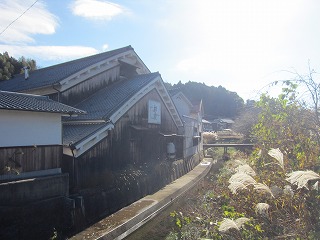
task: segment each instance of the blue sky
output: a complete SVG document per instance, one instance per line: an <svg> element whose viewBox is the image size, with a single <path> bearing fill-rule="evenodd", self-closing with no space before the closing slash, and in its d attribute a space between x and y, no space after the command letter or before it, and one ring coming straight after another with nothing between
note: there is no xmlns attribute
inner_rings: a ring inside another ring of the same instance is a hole
<svg viewBox="0 0 320 240"><path fill-rule="evenodd" d="M93 54L131 45L151 71L159 71L164 81L172 83L194 81L204 83L209 86L222 86L239 94L244 100L257 98L258 94L269 89L264 88L269 82L295 77L282 70L295 71L301 74L307 73L309 60L312 68L320 72L320 1L314 0L160 0L130 0L114 1L90 0L0 0L0 52L8 51L10 55L16 58L23 56L35 59L39 67L44 67ZM26 12L18 18L25 10Z"/></svg>

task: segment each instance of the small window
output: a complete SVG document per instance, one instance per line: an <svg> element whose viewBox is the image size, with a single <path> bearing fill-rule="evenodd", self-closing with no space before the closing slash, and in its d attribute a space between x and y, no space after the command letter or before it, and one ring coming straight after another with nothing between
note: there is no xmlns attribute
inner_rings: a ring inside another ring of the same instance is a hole
<svg viewBox="0 0 320 240"><path fill-rule="evenodd" d="M197 127L193 127L194 131L194 134L197 134L198 130L198 128Z"/></svg>
<svg viewBox="0 0 320 240"><path fill-rule="evenodd" d="M195 137L193 139L193 146L197 146L199 143L199 138Z"/></svg>

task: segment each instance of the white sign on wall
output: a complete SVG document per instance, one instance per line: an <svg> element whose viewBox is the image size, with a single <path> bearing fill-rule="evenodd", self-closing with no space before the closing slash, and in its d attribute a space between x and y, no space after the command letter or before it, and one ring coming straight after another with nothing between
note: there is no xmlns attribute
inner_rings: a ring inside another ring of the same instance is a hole
<svg viewBox="0 0 320 240"><path fill-rule="evenodd" d="M151 100L149 100L148 105L148 123L159 124L161 124L161 106L160 102L155 101Z"/></svg>

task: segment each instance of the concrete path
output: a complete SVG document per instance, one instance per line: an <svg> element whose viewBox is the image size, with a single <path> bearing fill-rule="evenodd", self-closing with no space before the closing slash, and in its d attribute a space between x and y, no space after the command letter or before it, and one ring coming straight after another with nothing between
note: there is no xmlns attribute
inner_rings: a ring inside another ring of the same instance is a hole
<svg viewBox="0 0 320 240"><path fill-rule="evenodd" d="M169 184L159 191L151 195L150 194L113 214L105 218L79 233L71 238L69 239L75 240L86 239L91 240L100 239L107 240L122 239L124 238L157 215L160 212L169 205L177 198L189 189L191 188L208 173L213 162L211 158L204 158L201 163L188 173L173 182Z"/></svg>

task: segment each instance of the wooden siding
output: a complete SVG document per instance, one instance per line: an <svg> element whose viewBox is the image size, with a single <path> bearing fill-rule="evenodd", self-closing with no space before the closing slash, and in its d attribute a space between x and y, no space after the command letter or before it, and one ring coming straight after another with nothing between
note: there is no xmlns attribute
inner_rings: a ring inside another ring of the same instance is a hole
<svg viewBox="0 0 320 240"><path fill-rule="evenodd" d="M60 168L60 165L62 157L62 146L39 146L35 147L30 147L8 148L0 148L0 168L1 174L6 173L3 171L6 165L13 167L16 165L13 161L22 166L17 168L19 172L26 172L42 170L50 169L55 168ZM10 157L13 160L9 161Z"/></svg>
<svg viewBox="0 0 320 240"><path fill-rule="evenodd" d="M115 128L109 132L108 136L82 155L75 159L75 166L73 167L73 158L65 156L62 171L70 173L70 183L76 182L78 187L83 188L92 186L96 184L103 178L107 176L106 171L123 169L127 164L140 165L147 162L159 162L167 159L167 145L170 141L175 143L177 152L176 157L183 157L183 138L169 135L172 134L177 134L178 130L169 112L165 106L156 90L153 90L147 94L125 114L115 123ZM148 124L148 101L151 99L161 103L161 124ZM75 176L72 175L73 171L75 171ZM161 133L169 134L168 135L160 134Z"/></svg>
<svg viewBox="0 0 320 240"><path fill-rule="evenodd" d="M133 65L131 65L127 63L120 61L120 76L129 79L137 75L137 70L136 72L137 67Z"/></svg>
<svg viewBox="0 0 320 240"><path fill-rule="evenodd" d="M101 89L105 87L109 84L117 80L120 76L120 65L117 66L112 68L106 71L86 80L75 86L61 93L60 99L59 99L62 103L73 106L77 103L81 102L84 99L88 97Z"/></svg>

